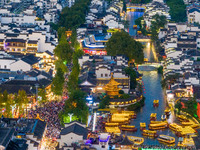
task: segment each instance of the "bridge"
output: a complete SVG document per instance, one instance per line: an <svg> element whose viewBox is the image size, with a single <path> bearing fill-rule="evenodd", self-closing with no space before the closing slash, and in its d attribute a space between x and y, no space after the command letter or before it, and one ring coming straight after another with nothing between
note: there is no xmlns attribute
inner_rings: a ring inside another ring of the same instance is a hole
<svg viewBox="0 0 200 150"><path fill-rule="evenodd" d="M146 6L145 5L137 4L127 4L127 12L130 11L140 11L144 12L146 10Z"/></svg>
<svg viewBox="0 0 200 150"><path fill-rule="evenodd" d="M160 67L161 65L161 63L151 62L153 63L149 62L144 62L146 63L140 64L138 66L138 70L145 71L149 71L154 70Z"/></svg>
<svg viewBox="0 0 200 150"><path fill-rule="evenodd" d="M140 35L142 36L136 35L138 36L132 36L132 38L135 38L133 39L139 42L151 42L151 37L149 36L144 36Z"/></svg>

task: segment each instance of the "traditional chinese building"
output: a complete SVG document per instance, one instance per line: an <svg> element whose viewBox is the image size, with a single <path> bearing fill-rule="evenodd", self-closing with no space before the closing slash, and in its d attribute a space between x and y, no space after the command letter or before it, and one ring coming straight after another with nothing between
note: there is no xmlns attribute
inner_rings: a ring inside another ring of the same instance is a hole
<svg viewBox="0 0 200 150"><path fill-rule="evenodd" d="M106 94L112 98L115 96L119 96L119 90L120 90L122 89L117 86L121 83L119 83L114 80L113 73L111 73L111 78L108 84L106 84L104 88L106 92Z"/></svg>

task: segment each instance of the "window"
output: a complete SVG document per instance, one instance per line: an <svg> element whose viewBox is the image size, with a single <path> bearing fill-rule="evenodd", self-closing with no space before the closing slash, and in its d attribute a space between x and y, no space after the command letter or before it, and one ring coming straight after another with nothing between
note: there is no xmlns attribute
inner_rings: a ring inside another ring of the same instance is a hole
<svg viewBox="0 0 200 150"><path fill-rule="evenodd" d="M8 66L4 65L4 69L8 68L6 67Z"/></svg>
<svg viewBox="0 0 200 150"><path fill-rule="evenodd" d="M103 74L101 74L101 77L103 77Z"/></svg>
<svg viewBox="0 0 200 150"><path fill-rule="evenodd" d="M108 77L108 74L105 74L105 77Z"/></svg>
<svg viewBox="0 0 200 150"><path fill-rule="evenodd" d="M70 138L73 139L73 137Z"/></svg>

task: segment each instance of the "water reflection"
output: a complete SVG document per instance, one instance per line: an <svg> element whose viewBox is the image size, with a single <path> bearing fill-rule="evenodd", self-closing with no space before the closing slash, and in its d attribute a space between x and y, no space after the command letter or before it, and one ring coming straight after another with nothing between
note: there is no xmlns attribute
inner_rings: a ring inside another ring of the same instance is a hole
<svg viewBox="0 0 200 150"><path fill-rule="evenodd" d="M162 89L160 82L162 78L162 76L155 71L141 71L140 73L144 74L143 75L143 77L142 82L143 80L145 90L144 95L146 99L145 100L145 105L141 109L137 110L137 119L133 120L131 124L135 125L138 129L138 131L134 133L128 133L128 134L141 137L142 135L140 129L139 131L140 126L140 122L144 122L148 125L150 122L150 114L153 113L157 113L157 120L161 120L161 115L163 114L166 107L167 106L166 99L164 92ZM153 145L159 145L159 142L155 139L145 137L145 141L144 144ZM175 137L175 134L168 129L166 130L162 130L158 131L158 134L163 134ZM159 101L159 107L155 108L153 106L153 101L156 99L160 100ZM171 122L173 122L174 118L173 114L172 114L169 119L168 121ZM178 143L178 139L176 137L176 139Z"/></svg>
<svg viewBox="0 0 200 150"><path fill-rule="evenodd" d="M127 20L129 20L129 33L131 36L135 36L137 31L136 29L133 29L133 25L135 25L135 20L140 17L143 16L144 12L128 12L127 15Z"/></svg>

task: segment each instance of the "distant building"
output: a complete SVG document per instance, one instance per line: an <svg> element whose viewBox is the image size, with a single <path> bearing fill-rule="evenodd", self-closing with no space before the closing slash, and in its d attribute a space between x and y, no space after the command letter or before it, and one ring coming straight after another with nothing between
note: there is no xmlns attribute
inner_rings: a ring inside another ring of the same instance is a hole
<svg viewBox="0 0 200 150"><path fill-rule="evenodd" d="M71 122L67 124L65 124L65 126L62 130L61 128L60 139L58 139L59 144L59 148L61 148L65 149L65 147L69 147L73 145L72 144L76 142L80 142L87 139L88 130L86 129L86 125L76 121L72 121L74 122Z"/></svg>
<svg viewBox="0 0 200 150"><path fill-rule="evenodd" d="M28 119L20 118L22 119L6 118L1 118L0 127L0 139L2 139L0 143L0 145L1 145L7 149L18 150L38 150L41 146L46 133L46 123L38 119Z"/></svg>
<svg viewBox="0 0 200 150"><path fill-rule="evenodd" d="M196 23L200 23L200 5L196 3L194 4L190 4L192 5L187 6L187 13L188 23L193 23L191 24Z"/></svg>

